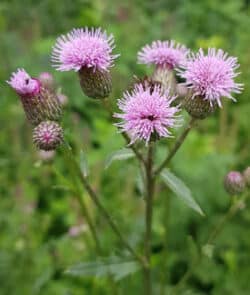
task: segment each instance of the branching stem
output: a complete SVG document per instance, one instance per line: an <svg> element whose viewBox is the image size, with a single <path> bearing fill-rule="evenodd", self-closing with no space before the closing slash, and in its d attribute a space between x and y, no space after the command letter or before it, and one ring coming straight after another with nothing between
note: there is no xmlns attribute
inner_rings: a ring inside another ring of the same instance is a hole
<svg viewBox="0 0 250 295"><path fill-rule="evenodd" d="M169 163L181 146L192 128L194 125L196 121L196 119L195 118L191 118L190 122L188 124L179 137L176 141L174 145L166 158L162 163L156 170L154 173L154 177L156 177Z"/></svg>

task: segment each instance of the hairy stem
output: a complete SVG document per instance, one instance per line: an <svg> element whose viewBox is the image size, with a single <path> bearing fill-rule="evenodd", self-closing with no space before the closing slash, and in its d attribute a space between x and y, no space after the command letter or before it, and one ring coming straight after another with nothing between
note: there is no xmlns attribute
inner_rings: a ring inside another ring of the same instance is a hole
<svg viewBox="0 0 250 295"><path fill-rule="evenodd" d="M174 145L166 158L159 167L158 167L154 173L154 176L157 176L169 163L179 149L183 143L185 139L194 125L194 124L196 121L196 119L192 117L190 121L179 137L176 141Z"/></svg>
<svg viewBox="0 0 250 295"><path fill-rule="evenodd" d="M152 289L151 266L151 248L152 230L153 208L154 183L153 172L153 144L154 143L150 142L148 150L148 156L147 161L145 166L146 172L146 208L145 221L146 229L144 245L144 251L148 266L144 270L144 282L145 294L147 295L151 295L152 293Z"/></svg>

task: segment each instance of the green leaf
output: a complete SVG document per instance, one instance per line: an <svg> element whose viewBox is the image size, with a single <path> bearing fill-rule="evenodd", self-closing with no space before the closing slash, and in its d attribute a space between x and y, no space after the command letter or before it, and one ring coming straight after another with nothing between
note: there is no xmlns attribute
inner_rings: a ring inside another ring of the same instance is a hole
<svg viewBox="0 0 250 295"><path fill-rule="evenodd" d="M134 157L134 152L131 150L127 148L123 148L123 149L116 151L110 154L107 158L105 162L105 169L106 169L111 165L113 161L118 160L125 160Z"/></svg>
<svg viewBox="0 0 250 295"><path fill-rule="evenodd" d="M204 216L204 214L202 210L195 200L194 199L190 190L183 182L183 181L178 178L172 173L167 169L165 169L161 172L161 176L164 182L180 199L188 206L200 214Z"/></svg>
<svg viewBox="0 0 250 295"><path fill-rule="evenodd" d="M131 260L125 260L115 256L111 256L113 257L99 259L98 261L92 262L79 263L71 267L65 271L65 273L73 276L84 277L92 277L90 276L100 277L112 275L116 281L120 280L133 273L139 270L141 266L137 261Z"/></svg>
<svg viewBox="0 0 250 295"><path fill-rule="evenodd" d="M89 173L88 164L86 156L84 152L83 151L82 149L80 152L80 168L82 173L84 177L87 177Z"/></svg>

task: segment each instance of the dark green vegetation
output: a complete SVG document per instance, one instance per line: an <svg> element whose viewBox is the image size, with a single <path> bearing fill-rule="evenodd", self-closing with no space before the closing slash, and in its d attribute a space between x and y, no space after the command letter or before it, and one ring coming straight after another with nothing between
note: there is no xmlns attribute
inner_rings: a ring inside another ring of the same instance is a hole
<svg viewBox="0 0 250 295"><path fill-rule="evenodd" d="M223 178L227 171L233 169L242 170L250 164L249 146L250 142L250 99L250 6L248 0L158 0L150 1L136 0L132 1L98 0L42 0L1 0L0 5L0 225L0 295L109 294L141 294L141 272L136 272L117 282L118 292L110 279L104 276L83 278L69 276L63 273L70 266L78 262L97 261L99 257L84 218L79 208L76 196L66 189L70 177L60 153L54 159L54 165L40 161L31 141L31 132L18 99L5 82L16 67L23 67L34 77L43 71L51 71L69 98L64 117L65 132L77 155L82 148L87 156L90 168L90 179L95 189L101 193L103 203L123 230L131 244L140 248L143 234L143 205L138 178L139 169L135 159L114 162L108 169L104 170L105 160L110 153L124 146L124 140L111 125L107 114L99 104L85 97L81 92L77 77L73 72L57 73L50 66L51 47L58 35L79 26L101 26L114 34L117 46L115 51L122 54L113 70L113 92L110 98L112 104L130 84L133 74L142 75L151 71L144 66L136 64L136 52L145 44L155 39L174 39L195 50L212 46L220 47L239 58L242 73L238 79L245 84L245 90L238 98L238 103L228 102L212 117L201 122L195 131L191 132L187 140L171 164L171 169L187 183L206 215L201 217L181 202L161 184L156 195L153 234L153 269L155 287L161 289L163 284L167 295L169 286L177 283L197 253L196 246L205 241L211 229L220 219L230 205L230 198L223 190ZM250 234L250 211L248 206L228 223L217 240L210 259L209 250L190 277L185 287L179 294L221 294L244 295L250 293ZM82 193L97 227L103 250L102 257L124 255L116 238L83 191ZM158 157L163 158L172 139L162 141L158 150ZM80 233L73 237L68 234L74 225L80 227ZM115 268L118 277L124 266ZM165 260L161 257L166 246Z"/></svg>

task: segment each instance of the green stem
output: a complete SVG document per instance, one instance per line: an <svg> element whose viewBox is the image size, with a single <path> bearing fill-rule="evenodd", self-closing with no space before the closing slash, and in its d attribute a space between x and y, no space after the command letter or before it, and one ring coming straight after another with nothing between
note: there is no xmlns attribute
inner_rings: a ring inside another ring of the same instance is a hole
<svg viewBox="0 0 250 295"><path fill-rule="evenodd" d="M236 202L232 204L226 214L222 217L221 221L217 224L211 232L209 236L204 244L205 245L214 243L219 234L221 233L224 228L225 224L233 217L235 216L238 211L242 208L242 205L247 197L247 195L244 195L243 197ZM180 293L176 293L183 285L189 278L192 274L195 268L200 262L202 258L202 252L200 252L198 256L194 259L189 268L174 288L171 294L178 294Z"/></svg>
<svg viewBox="0 0 250 295"><path fill-rule="evenodd" d="M81 195L80 194L76 194L80 207L81 207L82 213L85 218L90 230L92 236L95 243L96 249L98 254L101 255L102 255L102 250L100 246L100 242L98 237L96 229L90 215L88 211L85 203Z"/></svg>
<svg viewBox="0 0 250 295"><path fill-rule="evenodd" d="M159 167L155 170L154 175L155 176L157 176L169 163L181 146L192 128L193 127L196 120L195 118L191 118L190 122L188 124L179 137L176 141L173 147L166 158Z"/></svg>
<svg viewBox="0 0 250 295"><path fill-rule="evenodd" d="M79 166L75 160L74 155L73 157L72 151L69 145L65 144L66 151L68 156L71 163L75 167L75 171L79 177L80 180L83 186L87 192L91 199L99 210L100 212L106 220L110 227L120 240L123 245L132 255L135 259L137 259L144 267L148 266L144 258L138 254L136 252L130 245L122 234L120 230L106 209L102 204L97 196L97 195L88 182L86 177L84 177Z"/></svg>
<svg viewBox="0 0 250 295"><path fill-rule="evenodd" d="M85 218L88 225L94 241L95 243L97 254L101 256L102 254L103 256L103 250L100 244L96 229L89 213L85 203L81 195L80 194L76 194L78 201L82 211L82 213ZM114 294L118 294L117 287L116 283L115 283L112 275L110 274L108 277L109 282L112 286L112 287Z"/></svg>
<svg viewBox="0 0 250 295"><path fill-rule="evenodd" d="M168 254L167 248L168 248L169 227L170 215L170 213L171 199L169 195L166 195L165 199L163 203L164 209L164 220L163 220L165 232L165 237L164 239L162 252L163 252L162 270L161 281L162 284L161 289L161 294L164 295L165 293L165 285L166 287L168 277L167 276Z"/></svg>
<svg viewBox="0 0 250 295"><path fill-rule="evenodd" d="M145 167L146 171L146 184L147 188L146 193L146 208L145 221L146 229L144 245L145 247L144 251L148 266L144 270L144 282L145 294L147 295L151 295L152 293L152 289L151 266L151 248L152 230L153 208L154 183L153 172L153 144L154 143L150 142L148 150L148 155L147 162Z"/></svg>

